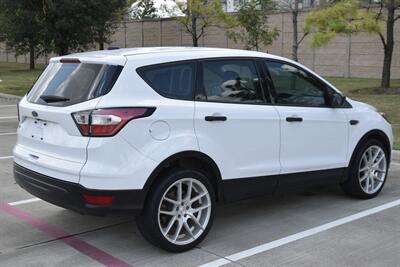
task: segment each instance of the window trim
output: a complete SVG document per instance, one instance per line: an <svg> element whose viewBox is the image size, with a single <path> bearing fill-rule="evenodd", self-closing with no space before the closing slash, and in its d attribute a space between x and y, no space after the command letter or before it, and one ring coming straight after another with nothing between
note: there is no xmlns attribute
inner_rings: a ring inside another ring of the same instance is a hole
<svg viewBox="0 0 400 267"><path fill-rule="evenodd" d="M159 63L155 64L147 65L136 68L136 72L139 76L154 92L163 97L169 99L184 101L194 101L195 96L196 92L197 70L197 64L196 60L191 59L189 60L183 60L168 62ZM193 73L191 81L192 88L192 92L190 96L186 99L176 97L172 97L159 92L155 89L154 88L154 84L146 79L145 79L143 71L150 69L153 69L159 67L180 65L185 63L188 64L192 64L193 66Z"/></svg>
<svg viewBox="0 0 400 267"><path fill-rule="evenodd" d="M332 90L335 93L340 94L335 90L331 86L315 75L300 66L284 60L267 58L263 58L261 64L264 72L267 77L266 81L268 85L268 90L271 97L271 101L274 106L295 107L321 108L340 109L342 108L347 109L352 108L351 104L346 100L342 107L332 107L328 105L324 106L303 105L289 104L276 103L272 96L271 90L275 90L275 86L268 68L265 62L275 62L280 63L287 64L303 71L312 78L312 80L316 83L315 86L319 87L323 92L325 96L329 93L328 90Z"/></svg>
<svg viewBox="0 0 400 267"><path fill-rule="evenodd" d="M336 93L339 93L328 84L318 77L302 67L285 60L266 57L236 56L227 56L217 57L208 57L189 59L171 61L141 66L134 71L149 85L152 90L161 96L170 99L185 101L192 101L214 103L234 104L245 105L259 105L276 106L299 107L322 108L334 108L327 106L310 106L290 105L278 104L274 102L271 93L271 87L273 84L268 68L264 64L265 61L270 61L288 64L300 69L312 77L312 78L325 87L323 91L326 93L327 89L331 90ZM264 95L264 102L260 103L244 103L232 102L214 101L199 99L196 97L202 90L204 95L204 91L199 86L200 80L199 80L201 68L199 66L202 61L219 60L242 60L245 59L251 60L256 63L257 74L258 74L260 81L262 81L261 85ZM195 64L195 72L193 76L193 94L191 99L186 99L172 98L161 94L155 90L145 81L139 71L142 69L165 65L170 65L186 63L186 62ZM346 100L343 107L337 107L333 109L351 109L352 105Z"/></svg>
<svg viewBox="0 0 400 267"><path fill-rule="evenodd" d="M263 76L261 74L261 70L258 62L260 58L256 57L244 57L237 56L239 57L219 57L201 58L196 60L197 62L196 85L195 92L194 101L200 102L215 103L231 104L242 105L272 105L272 103L268 93L268 89L266 87ZM204 62L213 61L231 61L234 60L247 60L251 61L254 65L256 72L256 74L260 82L261 91L263 99L263 101L258 103L252 103L238 102L215 100L208 100L205 91L202 79L203 75L203 66L202 68Z"/></svg>

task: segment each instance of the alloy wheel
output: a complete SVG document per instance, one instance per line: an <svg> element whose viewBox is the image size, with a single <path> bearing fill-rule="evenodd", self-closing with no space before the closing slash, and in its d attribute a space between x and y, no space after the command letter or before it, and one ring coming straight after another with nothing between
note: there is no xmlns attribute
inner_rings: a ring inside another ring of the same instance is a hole
<svg viewBox="0 0 400 267"><path fill-rule="evenodd" d="M382 148L376 145L373 145L366 149L362 156L360 161L358 175L360 184L363 191L368 194L373 194L377 192L381 188L384 183L386 176L387 169L387 165L385 153Z"/></svg>
<svg viewBox="0 0 400 267"><path fill-rule="evenodd" d="M159 228L164 237L170 242L176 245L185 245L194 241L199 238L206 228L210 219L211 211L211 200L210 195L207 189L199 180L191 178L183 178L172 184L165 192L160 202L158 210L158 222Z"/></svg>

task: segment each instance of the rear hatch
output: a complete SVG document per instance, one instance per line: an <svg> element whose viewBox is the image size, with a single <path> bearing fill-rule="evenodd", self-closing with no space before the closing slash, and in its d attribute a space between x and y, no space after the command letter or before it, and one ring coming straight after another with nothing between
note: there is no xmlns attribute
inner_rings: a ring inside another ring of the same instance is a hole
<svg viewBox="0 0 400 267"><path fill-rule="evenodd" d="M14 152L14 159L16 163L37 172L56 178L72 182L79 182L79 173L86 161L87 155L86 150L90 137L82 136L71 114L78 111L94 109L102 96L110 92L122 69L125 62L125 58L121 60L120 64L109 64L105 62L95 62L77 58L63 58L52 60L30 91L20 103L19 108L20 124L18 130L18 140Z"/></svg>

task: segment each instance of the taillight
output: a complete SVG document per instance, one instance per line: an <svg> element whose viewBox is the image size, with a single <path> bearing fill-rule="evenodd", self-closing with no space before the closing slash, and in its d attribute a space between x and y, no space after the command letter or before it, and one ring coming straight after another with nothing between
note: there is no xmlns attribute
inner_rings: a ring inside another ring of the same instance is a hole
<svg viewBox="0 0 400 267"><path fill-rule="evenodd" d="M72 116L82 135L84 136L103 137L112 136L114 135L125 126L126 123L133 119L145 117L150 116L154 112L155 108L153 107L135 107L133 108L111 108L99 109L83 111L72 113Z"/></svg>

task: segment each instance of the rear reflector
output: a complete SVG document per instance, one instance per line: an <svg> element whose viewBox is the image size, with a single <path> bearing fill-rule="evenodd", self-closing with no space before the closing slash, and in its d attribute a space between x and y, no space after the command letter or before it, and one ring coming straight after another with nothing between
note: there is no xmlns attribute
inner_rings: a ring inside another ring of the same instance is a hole
<svg viewBox="0 0 400 267"><path fill-rule="evenodd" d="M135 107L131 108L116 108L98 109L78 112L72 113L72 116L81 133L83 136L102 137L113 136L120 130L131 120L150 116L154 112L155 108L153 107Z"/></svg>
<svg viewBox="0 0 400 267"><path fill-rule="evenodd" d="M102 196L88 195L84 194L83 197L85 201L89 204L100 205L111 205L113 202L113 196Z"/></svg>
<svg viewBox="0 0 400 267"><path fill-rule="evenodd" d="M80 63L80 60L76 58L63 58L59 60L61 61L59 62L64 63Z"/></svg>

